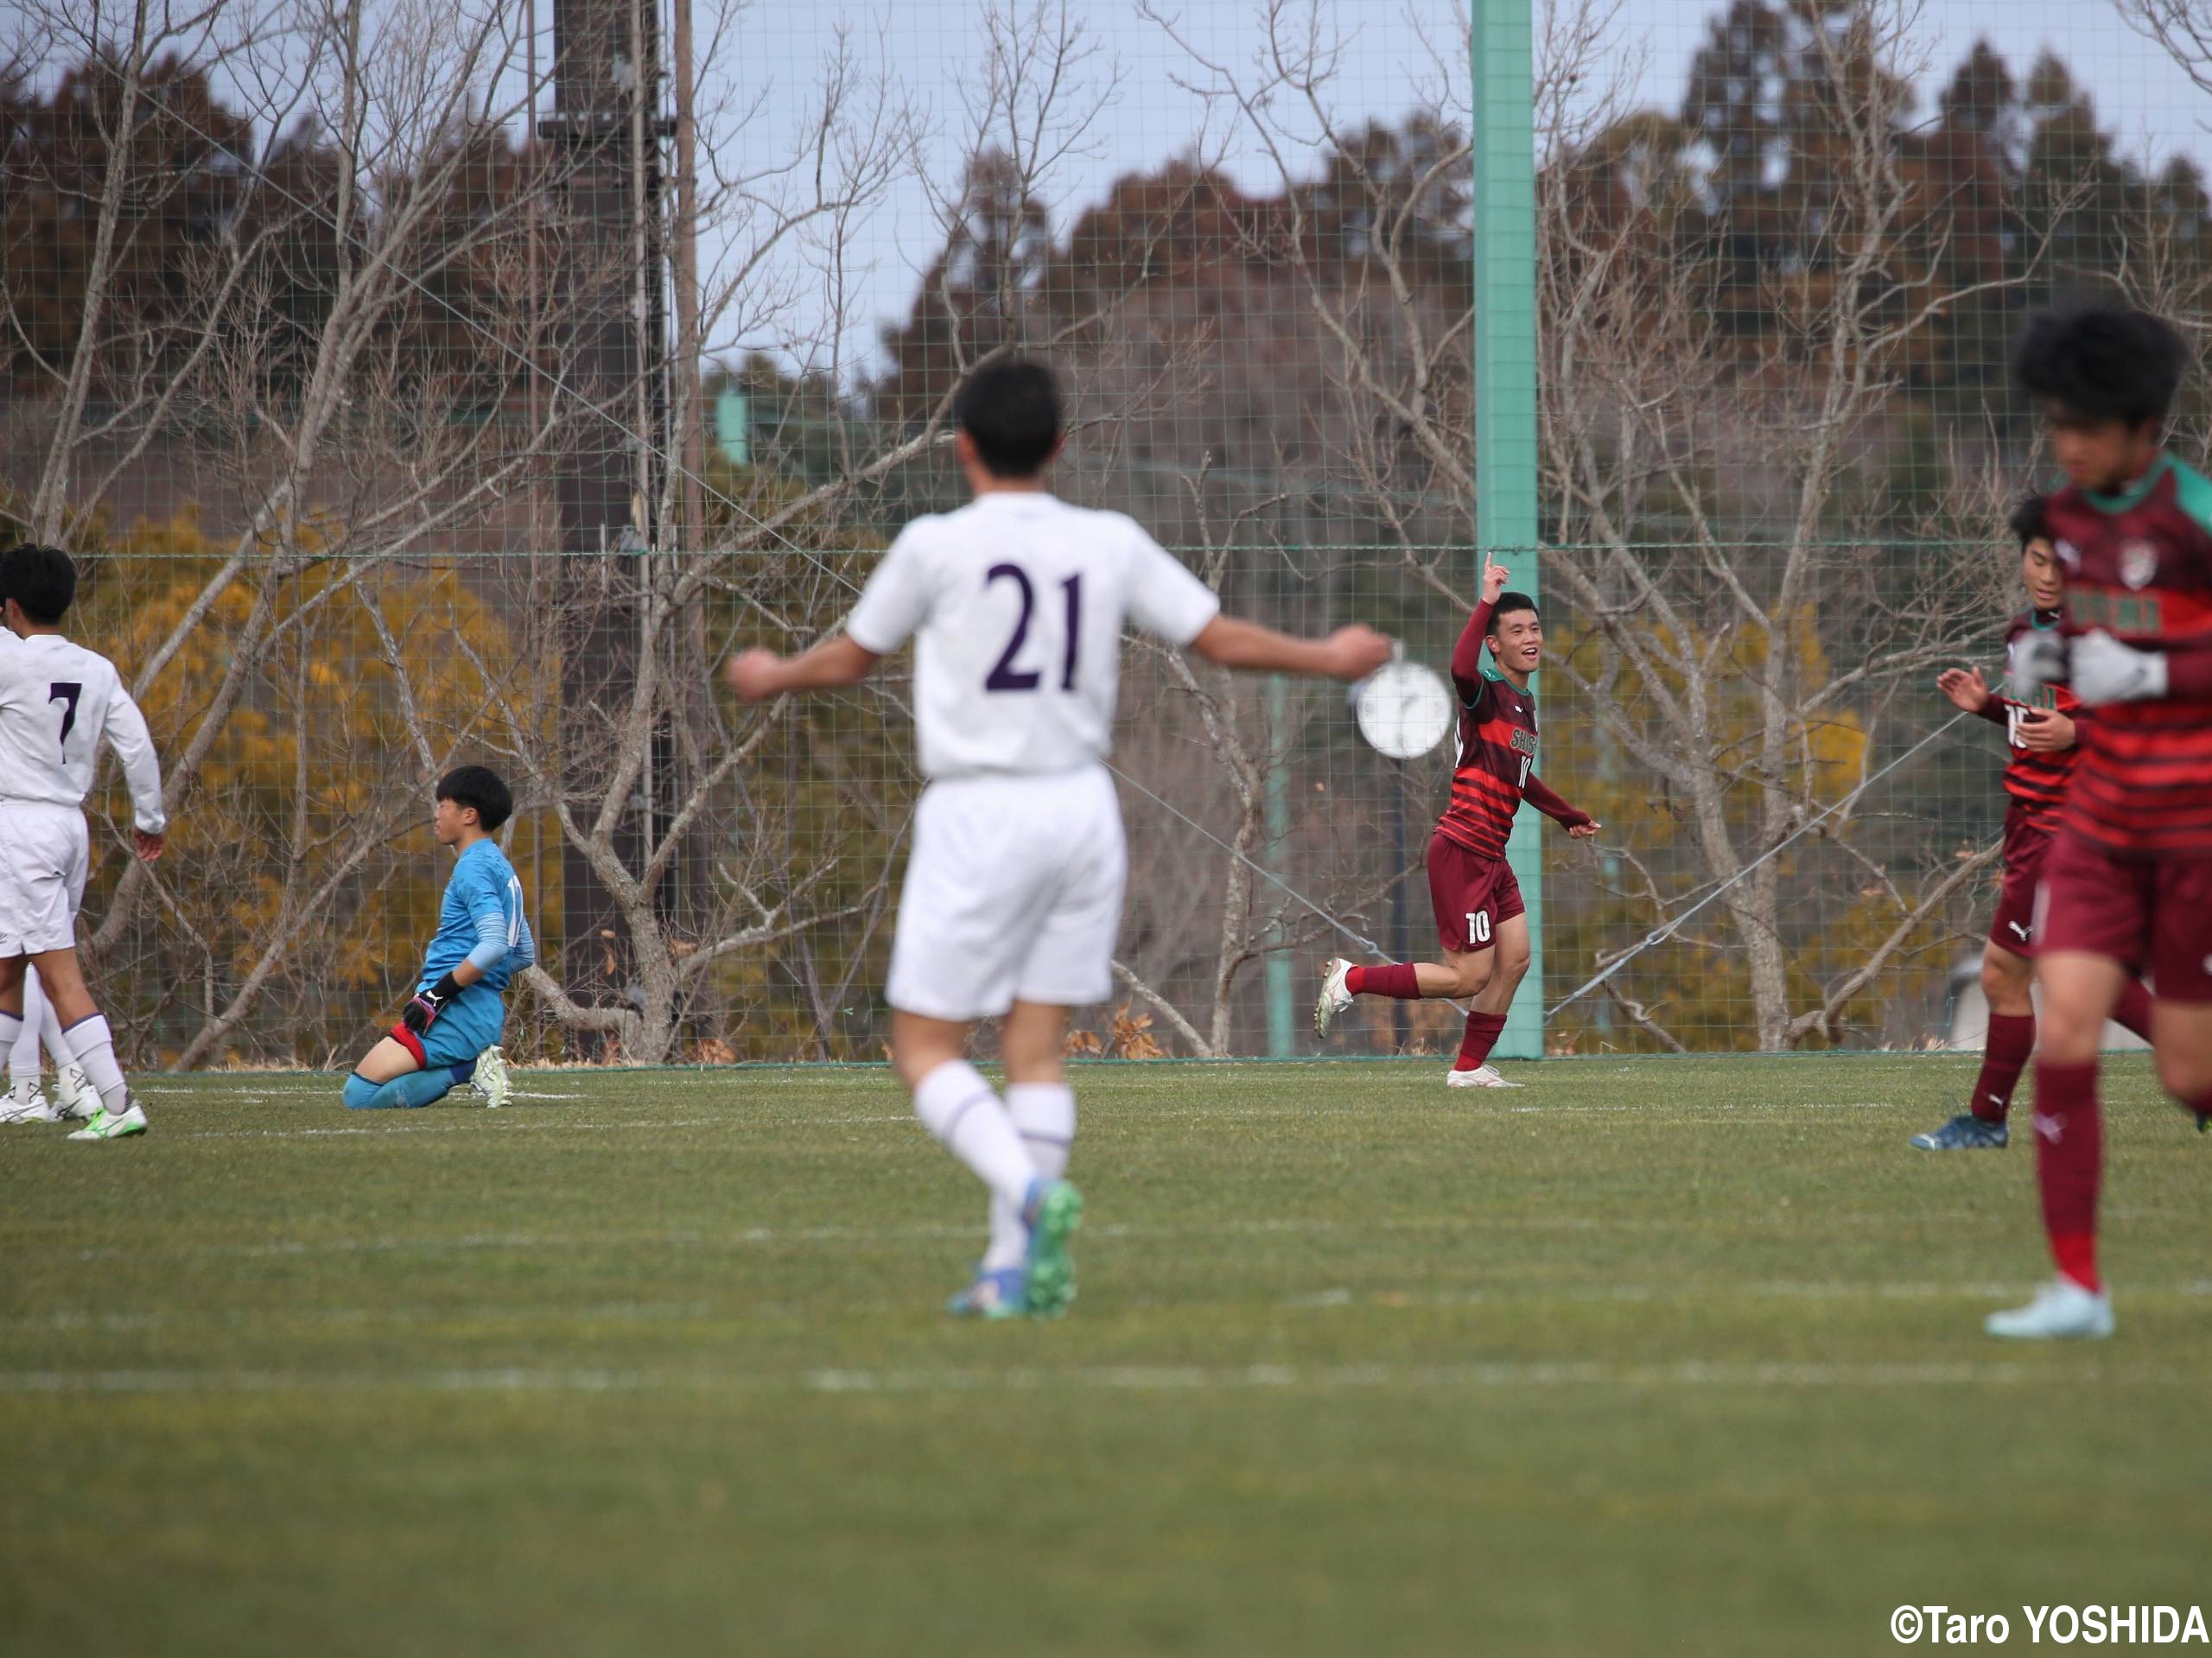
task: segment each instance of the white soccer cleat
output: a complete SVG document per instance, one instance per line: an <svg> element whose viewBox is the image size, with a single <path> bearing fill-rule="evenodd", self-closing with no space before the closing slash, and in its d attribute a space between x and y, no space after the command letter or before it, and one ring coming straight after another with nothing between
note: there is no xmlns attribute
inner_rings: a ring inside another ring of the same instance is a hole
<svg viewBox="0 0 2212 1658"><path fill-rule="evenodd" d="M99 1112L103 1102L80 1066L73 1064L61 1068L57 1079L58 1115L55 1120L89 1121Z"/></svg>
<svg viewBox="0 0 2212 1658"><path fill-rule="evenodd" d="M471 1079L471 1087L481 1096L487 1109L498 1109L506 1106L512 1099L512 1083L500 1048L495 1045L485 1050L480 1056Z"/></svg>
<svg viewBox="0 0 2212 1658"><path fill-rule="evenodd" d="M2027 1306L1989 1315L1984 1326L1987 1334L1999 1338L2031 1340L2074 1339L2104 1339L2113 1334L2115 1325L2108 1293L2091 1291L2062 1276L2044 1286Z"/></svg>
<svg viewBox="0 0 2212 1658"><path fill-rule="evenodd" d="M0 1124L50 1123L62 1120L62 1114L48 1102L36 1083L19 1083L15 1086L0 1109Z"/></svg>
<svg viewBox="0 0 2212 1658"><path fill-rule="evenodd" d="M149 1127L142 1108L133 1099L122 1114L111 1114L103 1109L92 1118L86 1127L70 1134L69 1140L86 1141L122 1139L145 1134Z"/></svg>
<svg viewBox="0 0 2212 1658"><path fill-rule="evenodd" d="M1353 963L1344 958L1332 958L1325 966L1323 981L1314 1011L1314 1028L1317 1038L1325 1038L1336 1015L1353 1007L1356 998L1347 987L1348 975Z"/></svg>
<svg viewBox="0 0 2212 1658"><path fill-rule="evenodd" d="M1454 1069L1447 1072L1446 1085L1452 1088L1516 1089L1527 1085L1504 1078L1492 1064L1486 1064L1471 1070Z"/></svg>

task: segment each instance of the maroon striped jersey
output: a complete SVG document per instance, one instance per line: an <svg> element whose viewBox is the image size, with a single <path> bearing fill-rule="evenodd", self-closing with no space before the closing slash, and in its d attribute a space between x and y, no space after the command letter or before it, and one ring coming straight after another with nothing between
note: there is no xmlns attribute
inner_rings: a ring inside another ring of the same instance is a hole
<svg viewBox="0 0 2212 1658"><path fill-rule="evenodd" d="M1480 856L1503 859L1516 814L1529 786L1537 753L1537 721L1535 698L1490 669L1482 669L1471 678L1459 673L1455 664L1454 682L1459 694L1459 753L1452 781L1450 802L1438 825L1438 833Z"/></svg>
<svg viewBox="0 0 2212 1658"><path fill-rule="evenodd" d="M2013 619L2008 631L2005 674L1996 687L1983 716L2005 725L2009 755L2003 787L2035 818L2054 815L2064 798L2069 781L2079 758L2085 734L2078 730L2075 747L2050 753L2032 752L2021 744L2024 715L2031 709L2049 710L2081 721L2084 717L2078 700L2063 683L2038 687L2021 674L2023 646L2037 634L2061 626L2061 613L2027 611Z"/></svg>
<svg viewBox="0 0 2212 1658"><path fill-rule="evenodd" d="M2070 636L2100 629L2135 647L2162 649L2171 660L2212 650L2212 480L2164 454L2139 483L2114 496L2068 487L2050 499L2046 515L2066 582L2064 630ZM2105 705L2086 726L2063 816L2067 826L2113 853L2149 860L2212 854L2212 697L2171 692L2165 699Z"/></svg>

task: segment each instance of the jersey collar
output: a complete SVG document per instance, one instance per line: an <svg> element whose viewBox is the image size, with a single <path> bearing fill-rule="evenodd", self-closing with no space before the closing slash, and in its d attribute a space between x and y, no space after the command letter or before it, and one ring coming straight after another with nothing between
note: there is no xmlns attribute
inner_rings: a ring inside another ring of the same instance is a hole
<svg viewBox="0 0 2212 1658"><path fill-rule="evenodd" d="M1510 689L1514 689L1517 695L1534 702L1533 691L1524 689L1513 687L1501 670L1497 670L1485 664L1479 670L1482 677L1491 683L1506 685Z"/></svg>
<svg viewBox="0 0 2212 1658"><path fill-rule="evenodd" d="M2087 490L2082 491L2083 498L2096 510L2110 516L2126 511L2142 503L2172 465L2171 454L2163 452L2140 479L2120 493L2109 495Z"/></svg>

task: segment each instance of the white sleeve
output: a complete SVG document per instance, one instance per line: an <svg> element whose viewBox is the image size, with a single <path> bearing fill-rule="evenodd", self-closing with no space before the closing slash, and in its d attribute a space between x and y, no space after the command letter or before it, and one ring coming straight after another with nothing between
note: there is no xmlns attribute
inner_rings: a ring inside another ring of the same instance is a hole
<svg viewBox="0 0 2212 1658"><path fill-rule="evenodd" d="M1192 572L1132 522L1132 531L1137 542L1127 608L1130 619L1147 632L1179 646L1189 645L1221 612L1220 598Z"/></svg>
<svg viewBox="0 0 2212 1658"><path fill-rule="evenodd" d="M845 633L865 650L880 656L891 654L913 635L927 619L931 594L918 523L903 530L871 575L845 625Z"/></svg>
<svg viewBox="0 0 2212 1658"><path fill-rule="evenodd" d="M147 722L128 692L118 683L107 711L104 736L121 761L135 810L137 829L147 834L161 834L166 826L159 761Z"/></svg>

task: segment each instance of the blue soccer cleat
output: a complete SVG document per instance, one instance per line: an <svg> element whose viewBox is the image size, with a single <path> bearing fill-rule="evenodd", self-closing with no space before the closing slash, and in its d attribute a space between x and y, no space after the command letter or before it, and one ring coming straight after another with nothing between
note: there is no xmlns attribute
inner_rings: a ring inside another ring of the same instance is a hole
<svg viewBox="0 0 2212 1658"><path fill-rule="evenodd" d="M1000 1319L1024 1317L1027 1312L1027 1267L1020 1267L993 1271L979 1270L972 1284L949 1299L946 1311L955 1317Z"/></svg>
<svg viewBox="0 0 2212 1658"><path fill-rule="evenodd" d="M1077 1189L1065 1180L1033 1182L1022 1216L1029 1229L1029 1246L1026 1268L1026 1302L1031 1317L1056 1317L1064 1314L1077 1294L1071 1242L1081 1223L1082 1199Z"/></svg>
<svg viewBox="0 0 2212 1658"><path fill-rule="evenodd" d="M1956 1115L1939 1128L1913 1136L1909 1142L1911 1147L1926 1151L1942 1151L2005 1148L2009 1144L2009 1130L2003 1121L1988 1121L1969 1114Z"/></svg>

